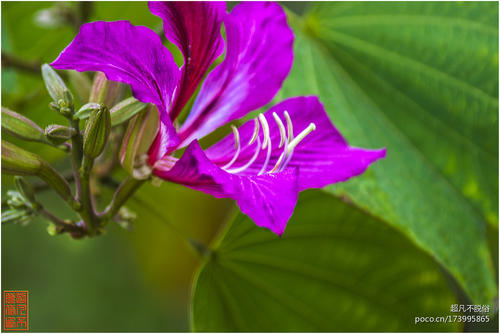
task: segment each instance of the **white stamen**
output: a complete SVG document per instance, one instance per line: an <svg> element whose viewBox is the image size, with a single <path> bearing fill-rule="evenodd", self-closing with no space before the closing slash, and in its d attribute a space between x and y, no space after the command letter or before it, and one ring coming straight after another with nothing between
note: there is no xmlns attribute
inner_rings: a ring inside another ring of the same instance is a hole
<svg viewBox="0 0 500 334"><path fill-rule="evenodd" d="M261 169L258 174L259 175L263 174L267 168L267 167L269 163L272 151L271 145L271 141L269 138L268 147L267 145L267 150L266 159Z"/></svg>
<svg viewBox="0 0 500 334"><path fill-rule="evenodd" d="M290 142L286 149L287 151L287 155L288 155L293 152L294 148L310 133L316 129L316 127L314 123L310 123L309 126L300 133Z"/></svg>
<svg viewBox="0 0 500 334"><path fill-rule="evenodd" d="M259 127L259 122L256 117L256 119L254 119L255 126L254 128L254 132L252 137L248 144L249 145L253 144L253 143L258 137L259 130L260 126Z"/></svg>
<svg viewBox="0 0 500 334"><path fill-rule="evenodd" d="M279 168L279 172L283 171L288 165L293 155L293 151L292 149L291 153L286 155L285 158L286 159L283 163L280 169Z"/></svg>
<svg viewBox="0 0 500 334"><path fill-rule="evenodd" d="M236 127L231 126L234 134L235 146L236 151L231 161L221 168L230 173L239 173L249 168L258 158L261 150L267 148L266 157L264 162L260 170L257 175L269 173L280 172L284 170L291 160L295 149L304 138L310 133L316 129L316 125L312 122L294 138L293 133L293 126L291 118L287 111L283 111L287 126L286 130L284 124L277 113L273 112L273 117L277 124L280 134L280 140L279 149L284 145L283 150L272 169L266 172L269 163L272 155L272 143L270 133L269 125L266 118L261 114L254 120L255 124L253 136L247 146L251 145L256 141L255 151L250 160L243 166L228 170L237 160L242 150L239 131ZM262 143L259 135L260 125L262 125L263 139Z"/></svg>
<svg viewBox="0 0 500 334"><path fill-rule="evenodd" d="M270 145L270 135L269 126L266 119L263 115L264 114L259 114L258 117L262 125L264 139L262 147L262 149L265 149L267 146L269 142Z"/></svg>
<svg viewBox="0 0 500 334"><path fill-rule="evenodd" d="M249 162L243 166L232 170L228 170L227 172L232 173L238 173L245 170L251 165L254 163L258 156L260 152L261 148L261 142L259 137L257 135L257 143L255 152L253 156Z"/></svg>
<svg viewBox="0 0 500 334"><path fill-rule="evenodd" d="M276 113L277 112L273 112L273 117L275 120L278 126L280 133L280 143L278 147L279 148L281 148L286 139L286 131L284 125L279 117Z"/></svg>
<svg viewBox="0 0 500 334"><path fill-rule="evenodd" d="M288 137L288 142L290 143L293 139L293 125L290 117L287 111L285 109L284 114L287 123Z"/></svg>
<svg viewBox="0 0 500 334"><path fill-rule="evenodd" d="M232 160L222 167L220 168L225 169L226 169L230 167L237 159L240 153L241 149L240 141L240 137L238 129L233 125L231 125L232 131L233 129L235 143L235 147L236 151L234 156L233 156Z"/></svg>
<svg viewBox="0 0 500 334"><path fill-rule="evenodd" d="M237 149L240 145L240 137L238 129L233 125L231 125L232 130L234 135L235 145L235 149Z"/></svg>

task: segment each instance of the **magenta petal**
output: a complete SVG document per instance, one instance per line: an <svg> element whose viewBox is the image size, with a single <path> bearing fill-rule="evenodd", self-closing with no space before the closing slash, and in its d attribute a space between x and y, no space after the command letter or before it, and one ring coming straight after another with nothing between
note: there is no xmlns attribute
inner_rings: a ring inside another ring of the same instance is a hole
<svg viewBox="0 0 500 334"><path fill-rule="evenodd" d="M105 73L108 79L125 83L130 85L135 98L143 102L157 105L164 130L170 134L167 143L165 137L156 140L162 143L160 156L164 154L167 147L175 146L179 141L167 112L170 106L174 89L179 79L179 71L170 52L163 46L160 37L149 28L141 26L135 26L127 21L105 22L100 21L84 24L75 38L51 65L57 69L71 69L81 71L101 71Z"/></svg>
<svg viewBox="0 0 500 334"><path fill-rule="evenodd" d="M279 149L280 135L278 126L272 115L274 111L286 126L284 111L288 111L293 124L293 132L295 137L311 123L315 124L316 128L301 141L295 149L291 159L285 169L298 169L298 187L300 191L310 188L320 188L333 183L344 181L352 177L363 173L369 165L379 159L385 157L385 149L375 150L362 149L349 146L338 130L333 125L317 97L297 97L288 99L276 105L263 114L269 126L272 150L266 171L270 171L275 165L283 151L283 147ZM224 166L234 157L234 136L231 134L205 151L208 158L219 166ZM248 146L254 130L254 121L250 120L239 128L240 140L242 148L237 160L232 164L231 169L243 166L250 160L255 151L256 144ZM240 175L254 175L260 172L266 159L267 150L261 150L259 155L255 162L243 171L239 172ZM261 142L263 142L262 130L259 134Z"/></svg>
<svg viewBox="0 0 500 334"><path fill-rule="evenodd" d="M169 51L162 45L160 37L147 27L139 26L134 26L127 21L105 22L100 21L84 24L75 38L51 65L57 69L72 69L80 71L103 71L110 80L123 82L131 86L134 96L139 100L146 103L152 103L165 109L169 107L172 93L178 81L179 71Z"/></svg>
<svg viewBox="0 0 500 334"><path fill-rule="evenodd" d="M180 136L185 146L194 139L201 138L218 127L232 120L239 118L269 102L278 91L289 72L293 61L293 34L287 23L285 13L277 3L244 2L236 6L224 21L227 35L227 51L225 60L208 75L202 86L196 101L190 114L180 130Z"/></svg>
<svg viewBox="0 0 500 334"><path fill-rule="evenodd" d="M184 57L184 65L182 69L182 75L174 105L170 113L172 119L176 118L195 90L211 64L224 51L224 41L220 33L222 21L226 10L224 2L149 2L148 6L151 12L163 19L166 38L180 49Z"/></svg>
<svg viewBox="0 0 500 334"><path fill-rule="evenodd" d="M231 198L236 200L242 212L248 215L259 226L267 228L279 235L283 234L287 222L291 216L297 200L298 194L296 170L290 168L285 172L277 174L269 174L257 176L243 176L231 174L220 168L209 160L201 149L197 141L193 141L186 149L181 159L179 159L171 169L162 169L160 164L156 165L155 174L164 179L185 185L189 187L215 196L219 198Z"/></svg>

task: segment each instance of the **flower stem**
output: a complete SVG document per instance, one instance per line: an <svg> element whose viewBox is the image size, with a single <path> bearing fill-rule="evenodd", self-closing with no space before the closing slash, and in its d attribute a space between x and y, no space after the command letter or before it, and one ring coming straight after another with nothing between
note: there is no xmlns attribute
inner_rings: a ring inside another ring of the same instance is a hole
<svg viewBox="0 0 500 334"><path fill-rule="evenodd" d="M91 169L94 162L83 157L83 149L82 138L79 127L78 121L71 118L69 120L70 125L74 130L74 134L71 139L72 143L71 156L73 173L74 177L77 196L77 200L81 205L77 210L83 220L88 231L88 235L91 236L95 234L98 223L98 219L93 207L93 204L91 196L89 178Z"/></svg>
<svg viewBox="0 0 500 334"><path fill-rule="evenodd" d="M104 220L109 220L113 218L117 213L130 196L132 196L135 192L146 180L141 180L133 178L128 176L120 185L116 191L111 202L107 207L103 213Z"/></svg>
<svg viewBox="0 0 500 334"><path fill-rule="evenodd" d="M79 173L79 168L81 164L83 154L82 149L82 139L79 127L78 120L73 120L72 118L69 119L70 127L74 129L74 133L71 139L72 144L71 153L71 159L73 175L75 181L76 193L76 201L80 200L80 193L81 183Z"/></svg>
<svg viewBox="0 0 500 334"><path fill-rule="evenodd" d="M92 168L93 164L93 160L88 158L84 156L83 158L82 165L79 172L80 180L80 195L81 209L80 214L86 225L88 232L89 236L95 235L99 222L98 218L94 210L91 191L90 188L90 172Z"/></svg>

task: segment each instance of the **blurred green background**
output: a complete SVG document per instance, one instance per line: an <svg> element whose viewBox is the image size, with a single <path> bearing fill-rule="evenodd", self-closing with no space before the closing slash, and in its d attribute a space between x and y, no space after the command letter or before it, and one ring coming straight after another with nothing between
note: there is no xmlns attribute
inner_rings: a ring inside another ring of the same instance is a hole
<svg viewBox="0 0 500 334"><path fill-rule="evenodd" d="M415 326L412 317L449 315L451 304L485 304L496 310L498 267L498 7L497 3L283 3L295 35L295 57L293 70L273 102L295 95L319 95L333 121L352 145L370 148L387 147L388 157L354 180L302 195L295 213L282 240L257 227L236 210L231 200L219 200L174 184L145 185L127 206L139 215L132 232L111 225L104 237L74 241L65 236L49 237L44 221L35 221L28 226L2 225L2 289L29 289L31 331L188 331L191 323L196 331L498 331L498 315L492 311L489 324L463 323ZM28 116L42 127L65 120L46 107L50 101L37 69L40 63L51 62L75 35L75 23L58 23L46 9L80 13L88 11L88 20L129 20L134 24L161 30L161 20L149 13L146 2L99 2L83 6L79 3L2 2L2 105ZM2 134L7 139L46 158L63 171L68 167L59 151L39 144L23 143ZM209 243L216 237L214 256L201 267L202 259L185 241L186 236ZM63 217L71 214L49 190L43 194L43 204ZM2 176L2 195L13 186L11 177ZM197 283L191 292L193 276Z"/></svg>

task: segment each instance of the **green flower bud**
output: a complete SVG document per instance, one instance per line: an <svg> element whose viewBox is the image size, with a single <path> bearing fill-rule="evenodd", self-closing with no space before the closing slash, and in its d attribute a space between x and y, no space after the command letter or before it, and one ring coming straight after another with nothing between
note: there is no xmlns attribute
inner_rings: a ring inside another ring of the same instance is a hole
<svg viewBox="0 0 500 334"><path fill-rule="evenodd" d="M130 119L147 106L148 105L137 100L133 96L120 102L111 108L110 112L111 114L111 121L113 127L124 122Z"/></svg>
<svg viewBox="0 0 500 334"><path fill-rule="evenodd" d="M8 190L10 191L7 191L7 205L13 209L20 209L18 210L29 208L29 207L26 200L19 191L12 190Z"/></svg>
<svg viewBox="0 0 500 334"><path fill-rule="evenodd" d="M54 236L58 234L57 226L55 224L51 223L47 226L47 231L50 236Z"/></svg>
<svg viewBox="0 0 500 334"><path fill-rule="evenodd" d="M108 108L103 105L101 107L93 112L87 122L85 131L84 138L83 146L84 154L87 158L94 159L102 153L106 144L107 140L109 136L111 125L111 118L110 113Z"/></svg>
<svg viewBox="0 0 500 334"><path fill-rule="evenodd" d="M67 88L64 82L61 78L52 68L52 67L47 64L43 64L41 69L44 82L47 89L50 95L56 103L60 100L66 101L68 105L72 105L73 101L72 95Z"/></svg>
<svg viewBox="0 0 500 334"><path fill-rule="evenodd" d="M62 144L68 140L73 136L74 132L74 130L65 126L54 124L55 125L50 125L45 128L45 135L50 142L55 145L59 145Z"/></svg>
<svg viewBox="0 0 500 334"><path fill-rule="evenodd" d="M45 138L43 130L39 126L29 119L17 113L6 108L2 107L1 109L2 119L1 128L7 133L18 138L31 141L45 142Z"/></svg>
<svg viewBox="0 0 500 334"><path fill-rule="evenodd" d="M67 106L72 107L74 103L73 97L71 93L68 89L67 89L63 91L64 101L69 105Z"/></svg>
<svg viewBox="0 0 500 334"><path fill-rule="evenodd" d="M54 102L50 102L49 105L50 108L55 111L59 113L60 112L60 108L58 104L59 103Z"/></svg>
<svg viewBox="0 0 500 334"><path fill-rule="evenodd" d="M66 180L54 169L50 165L37 155L22 149L2 139L2 150L1 154L2 172L15 175L35 175L39 177L43 180L58 193L61 197L67 201L72 201L72 196L70 187Z"/></svg>
<svg viewBox="0 0 500 334"><path fill-rule="evenodd" d="M19 222L27 213L24 210L10 209L2 212L1 216L1 220L2 224L15 223Z"/></svg>
<svg viewBox="0 0 500 334"><path fill-rule="evenodd" d="M133 231L133 223L136 218L136 214L125 207L121 207L116 216L115 217L115 222L120 226L125 229L129 231Z"/></svg>
<svg viewBox="0 0 500 334"><path fill-rule="evenodd" d="M30 152L24 150L6 141L2 140L2 148L1 157L2 167L2 171L9 174L20 175L36 175L41 168L42 163L40 158L36 155Z"/></svg>
<svg viewBox="0 0 500 334"><path fill-rule="evenodd" d="M81 120L86 119L91 115L91 113L100 108L100 106L98 103L90 102L81 107L73 116L74 118L79 119Z"/></svg>
<svg viewBox="0 0 500 334"><path fill-rule="evenodd" d="M153 105L149 105L149 107L139 113L130 121L122 143L122 146L120 152L120 161L123 167L130 175L136 179L147 179L151 174L151 166L148 165L147 160L147 153L157 134L159 129L159 117L157 109Z"/></svg>

